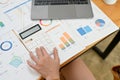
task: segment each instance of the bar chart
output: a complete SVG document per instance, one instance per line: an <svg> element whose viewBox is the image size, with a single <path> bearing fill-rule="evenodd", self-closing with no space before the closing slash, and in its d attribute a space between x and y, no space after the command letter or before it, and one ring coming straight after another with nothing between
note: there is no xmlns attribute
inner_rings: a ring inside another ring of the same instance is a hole
<svg viewBox="0 0 120 80"><path fill-rule="evenodd" d="M60 38L61 44L60 42L59 46L61 50L67 49L66 48L71 46L71 45L75 43L75 42L67 32L64 32L62 36Z"/></svg>
<svg viewBox="0 0 120 80"><path fill-rule="evenodd" d="M92 31L91 27L87 25L88 26L81 27L77 29L77 30L81 36L83 36L87 34Z"/></svg>

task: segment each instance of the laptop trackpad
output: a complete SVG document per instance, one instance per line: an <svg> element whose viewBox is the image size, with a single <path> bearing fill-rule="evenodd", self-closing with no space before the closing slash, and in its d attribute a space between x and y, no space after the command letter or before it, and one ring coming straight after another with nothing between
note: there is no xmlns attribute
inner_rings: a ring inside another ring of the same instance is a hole
<svg viewBox="0 0 120 80"><path fill-rule="evenodd" d="M58 6L49 6L48 9L48 14L49 18L59 19L62 18L74 18L76 15L75 6L71 5L66 5L62 6L64 5L60 6L56 5Z"/></svg>

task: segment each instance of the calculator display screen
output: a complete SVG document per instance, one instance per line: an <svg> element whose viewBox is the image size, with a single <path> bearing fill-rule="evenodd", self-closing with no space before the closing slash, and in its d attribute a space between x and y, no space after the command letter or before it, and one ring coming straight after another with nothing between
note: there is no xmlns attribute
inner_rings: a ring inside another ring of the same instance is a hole
<svg viewBox="0 0 120 80"><path fill-rule="evenodd" d="M40 29L41 31L41 28L39 24L36 25L20 33L19 34L22 39L24 39L33 34L39 31Z"/></svg>

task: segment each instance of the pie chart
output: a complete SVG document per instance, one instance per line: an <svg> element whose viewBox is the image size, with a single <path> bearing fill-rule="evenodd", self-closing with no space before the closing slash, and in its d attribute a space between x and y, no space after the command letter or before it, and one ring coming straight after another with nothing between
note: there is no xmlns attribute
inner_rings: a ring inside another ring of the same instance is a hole
<svg viewBox="0 0 120 80"><path fill-rule="evenodd" d="M52 24L52 20L40 20L40 24L43 26L48 26Z"/></svg>
<svg viewBox="0 0 120 80"><path fill-rule="evenodd" d="M5 41L1 43L0 46L1 50L6 51L10 50L12 47L12 42L8 41Z"/></svg>
<svg viewBox="0 0 120 80"><path fill-rule="evenodd" d="M97 19L95 22L95 24L99 27L103 27L105 25L105 21L102 19Z"/></svg>

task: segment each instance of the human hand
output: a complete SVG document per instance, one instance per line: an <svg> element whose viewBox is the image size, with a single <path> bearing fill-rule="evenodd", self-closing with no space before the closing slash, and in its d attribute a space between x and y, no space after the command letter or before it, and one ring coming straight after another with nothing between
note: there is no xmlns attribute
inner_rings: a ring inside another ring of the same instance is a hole
<svg viewBox="0 0 120 80"><path fill-rule="evenodd" d="M27 62L30 67L31 67L41 74L41 76L45 78L47 80L59 80L59 76L60 62L58 55L57 49L55 47L53 51L54 57L55 58L51 58L51 57L47 52L44 47L39 47L41 48L36 48L36 52L37 56L34 56L32 52L30 52L30 55L31 59L36 63L34 64L28 60Z"/></svg>

